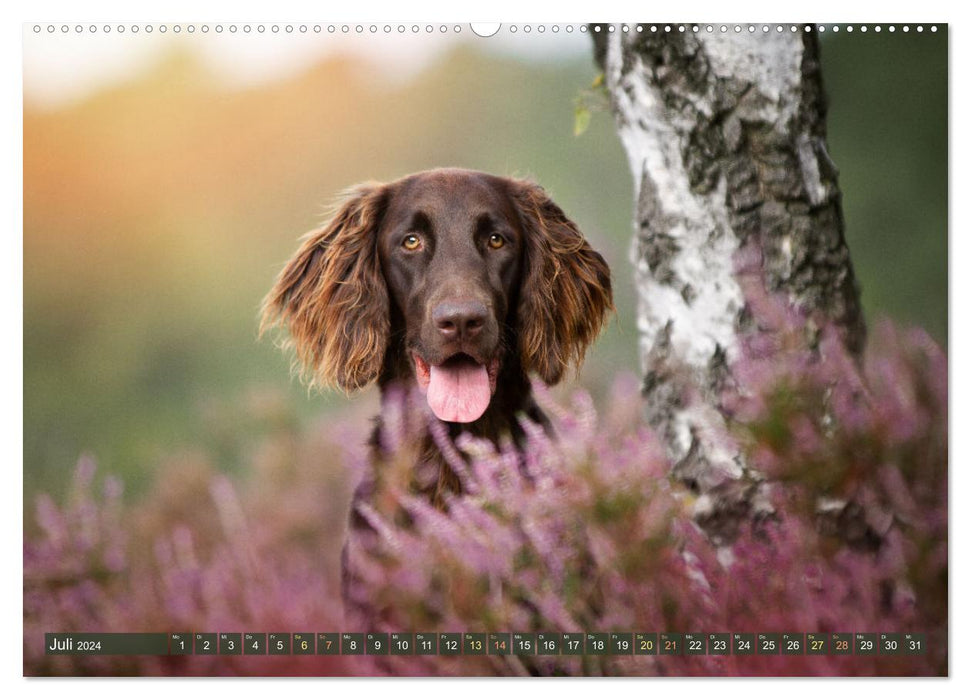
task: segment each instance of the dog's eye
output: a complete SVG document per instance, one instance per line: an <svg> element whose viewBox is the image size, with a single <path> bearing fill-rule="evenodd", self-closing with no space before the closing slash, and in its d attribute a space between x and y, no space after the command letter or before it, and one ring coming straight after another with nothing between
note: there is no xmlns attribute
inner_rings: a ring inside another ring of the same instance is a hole
<svg viewBox="0 0 971 700"><path fill-rule="evenodd" d="M415 234L410 234L403 239L402 244L403 248L409 251L414 251L419 249L422 244L421 238Z"/></svg>
<svg viewBox="0 0 971 700"><path fill-rule="evenodd" d="M497 233L493 233L488 240L489 247L493 249L500 249L505 245L505 241L504 237Z"/></svg>

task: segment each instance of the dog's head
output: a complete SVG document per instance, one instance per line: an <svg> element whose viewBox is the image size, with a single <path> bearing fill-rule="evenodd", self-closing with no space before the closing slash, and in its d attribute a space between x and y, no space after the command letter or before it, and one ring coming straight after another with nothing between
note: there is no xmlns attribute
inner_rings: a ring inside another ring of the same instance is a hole
<svg viewBox="0 0 971 700"><path fill-rule="evenodd" d="M263 327L279 324L287 328L299 362L312 384L330 384L351 391L387 375L389 368L407 367L440 420L471 423L483 414L491 400L504 363L515 362L550 385L558 382L569 365L580 364L586 349L599 332L612 305L609 269L601 256L591 248L577 228L537 184L465 170L444 169L415 174L389 184L365 184L351 191L326 227L310 233L280 275L264 304Z"/></svg>

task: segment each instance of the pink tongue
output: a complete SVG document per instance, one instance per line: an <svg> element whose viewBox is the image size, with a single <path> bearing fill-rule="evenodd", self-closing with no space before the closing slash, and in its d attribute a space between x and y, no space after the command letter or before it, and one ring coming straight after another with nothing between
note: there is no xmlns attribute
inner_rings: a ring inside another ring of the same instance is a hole
<svg viewBox="0 0 971 700"><path fill-rule="evenodd" d="M444 366L431 366L429 383L427 391L427 401L434 414L443 421L467 423L477 420L485 411L491 399L491 392L488 372L485 366L470 361L466 362L449 363Z"/></svg>

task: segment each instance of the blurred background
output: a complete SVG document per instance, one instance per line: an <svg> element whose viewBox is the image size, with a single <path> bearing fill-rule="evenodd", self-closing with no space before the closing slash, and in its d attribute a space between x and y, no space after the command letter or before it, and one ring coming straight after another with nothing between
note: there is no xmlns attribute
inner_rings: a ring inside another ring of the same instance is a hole
<svg viewBox="0 0 971 700"><path fill-rule="evenodd" d="M373 409L374 395L348 400L336 394L311 395L288 375L289 359L256 334L259 303L302 233L317 225L339 190L365 179L389 180L420 169L452 165L533 178L546 187L607 259L614 271L618 313L608 332L591 351L579 382L598 395L618 372L637 368L632 282L628 257L632 184L610 113L587 95L596 73L587 36L504 30L487 40L454 30L355 37L327 33L287 36L67 35L34 34L28 26L24 39L24 493L63 493L80 453L92 454L102 470L122 477L128 497L142 494L175 453L199 448L224 472L240 473L243 455L260 439L247 407L270 399L288 404L305 424L331 411ZM823 76L830 99L829 146L840 171L848 238L869 319L883 315L924 326L945 348L947 341L947 36L938 34L826 34L822 40ZM592 111L589 127L578 137L574 132L578 100Z"/></svg>

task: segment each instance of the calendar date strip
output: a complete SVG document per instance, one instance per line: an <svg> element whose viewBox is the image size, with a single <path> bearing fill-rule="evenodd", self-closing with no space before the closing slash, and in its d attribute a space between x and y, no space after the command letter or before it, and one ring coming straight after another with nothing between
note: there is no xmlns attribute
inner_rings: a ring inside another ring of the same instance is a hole
<svg viewBox="0 0 971 700"><path fill-rule="evenodd" d="M705 655L763 656L768 655L909 655L926 653L926 635L922 633L843 632L839 633L653 633L647 632L499 633L347 633L332 632L316 633L218 633L187 632L183 633L45 633L45 650L48 655L239 655L247 656L338 655L396 656L401 655L477 656L486 655L548 656Z"/></svg>

